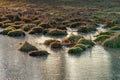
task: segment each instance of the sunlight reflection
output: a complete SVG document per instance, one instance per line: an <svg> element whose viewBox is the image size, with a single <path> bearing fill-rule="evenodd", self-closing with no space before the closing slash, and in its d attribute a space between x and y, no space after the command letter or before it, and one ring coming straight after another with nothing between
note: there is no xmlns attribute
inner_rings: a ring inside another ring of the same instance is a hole
<svg viewBox="0 0 120 80"><path fill-rule="evenodd" d="M92 57L89 56L89 52L88 54L87 52L80 56L81 57L76 58L72 56L67 57L66 60L67 64L66 66L67 74L67 78L69 75L69 79L72 80L79 80L77 79L81 78L81 80L109 80L109 78L111 75L111 69L110 65L111 67L110 57L108 53L101 47L100 46L96 46L93 48L94 52L92 52L93 57L92 55ZM105 77L101 77L105 75L106 75Z"/></svg>

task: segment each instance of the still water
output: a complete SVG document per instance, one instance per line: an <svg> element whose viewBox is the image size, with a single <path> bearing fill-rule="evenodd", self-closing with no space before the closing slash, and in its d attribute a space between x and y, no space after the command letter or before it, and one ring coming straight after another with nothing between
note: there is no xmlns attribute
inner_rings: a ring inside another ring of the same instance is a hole
<svg viewBox="0 0 120 80"><path fill-rule="evenodd" d="M68 55L66 49L58 52L53 51L43 45L40 44L46 39L50 38L49 37L39 36L27 36L26 39L30 41L32 44L36 45L39 49L43 49L49 51L51 54L47 57L42 57L38 58L30 57L27 53L23 53L18 51L17 48L19 44L23 39L21 38L12 38L5 36L0 35L0 80L120 80L120 50L116 49L106 49L99 45L95 45L93 48L89 49L81 54L80 56L74 56Z"/></svg>

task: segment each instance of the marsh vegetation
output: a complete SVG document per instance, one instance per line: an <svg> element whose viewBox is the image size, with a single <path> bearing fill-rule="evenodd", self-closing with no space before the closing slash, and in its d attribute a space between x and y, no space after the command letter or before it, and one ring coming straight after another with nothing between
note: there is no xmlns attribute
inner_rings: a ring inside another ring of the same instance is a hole
<svg viewBox="0 0 120 80"><path fill-rule="evenodd" d="M50 58L48 57L54 56L54 59L55 58L59 57L55 55L59 55L62 61L61 55L65 57L62 58L66 58L65 56L67 53L67 56L80 58L83 55L88 54L85 52L91 53L95 51L95 54L100 52L99 48L103 50L104 48L103 53L111 53L106 51L108 50L106 49L114 49L116 50L120 48L120 8L119 1L117 0L103 0L105 1L98 0L94 1L86 0L55 0L57 1L49 0L31 0L29 1L25 0L18 1L20 0L15 0L12 2L8 0L2 2L1 4L0 11L0 37L3 37L10 38L12 43L12 44L16 46L11 48L15 50L23 55L29 55L30 58L35 57L40 59L45 58L46 60ZM4 40L0 39L2 44L7 42L7 40ZM94 78L94 79L90 78L89 80L95 80L95 79L99 80L98 78ZM119 55L119 51L118 50L117 55ZM108 79L108 78L103 79L99 79L104 80ZM14 40L18 40L15 43ZM9 50L12 51L9 46ZM61 76L60 78L63 80ZM90 4L93 3L92 5ZM86 62L81 62L84 63ZM118 80L120 79L119 77ZM60 79L55 79L58 80Z"/></svg>

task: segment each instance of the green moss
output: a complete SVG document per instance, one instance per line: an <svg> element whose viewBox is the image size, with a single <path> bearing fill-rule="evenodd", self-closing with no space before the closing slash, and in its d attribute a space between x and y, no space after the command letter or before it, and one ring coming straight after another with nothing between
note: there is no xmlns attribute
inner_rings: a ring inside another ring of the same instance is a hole
<svg viewBox="0 0 120 80"><path fill-rule="evenodd" d="M37 51L33 51L29 52L29 55L34 57L37 56L47 56L51 53L48 53L48 52L44 50L39 50L41 51L35 50Z"/></svg>
<svg viewBox="0 0 120 80"><path fill-rule="evenodd" d="M25 40L25 41L22 42L19 47L18 50L25 52L31 52L29 51L39 50L37 48Z"/></svg>
<svg viewBox="0 0 120 80"><path fill-rule="evenodd" d="M74 54L79 54L84 50L79 47L73 47L69 49L68 52L69 54L76 55Z"/></svg>
<svg viewBox="0 0 120 80"><path fill-rule="evenodd" d="M117 34L108 39L104 41L102 45L106 47L113 48L120 48L120 34Z"/></svg>
<svg viewBox="0 0 120 80"><path fill-rule="evenodd" d="M99 35L101 36L97 36L97 39L96 37L95 42L102 42L111 37L109 36L111 35Z"/></svg>
<svg viewBox="0 0 120 80"><path fill-rule="evenodd" d="M51 29L47 34L51 36L60 36L67 35L67 32L64 30L55 29Z"/></svg>
<svg viewBox="0 0 120 80"><path fill-rule="evenodd" d="M25 32L21 30L13 30L7 33L9 34L6 35L13 37L25 36Z"/></svg>

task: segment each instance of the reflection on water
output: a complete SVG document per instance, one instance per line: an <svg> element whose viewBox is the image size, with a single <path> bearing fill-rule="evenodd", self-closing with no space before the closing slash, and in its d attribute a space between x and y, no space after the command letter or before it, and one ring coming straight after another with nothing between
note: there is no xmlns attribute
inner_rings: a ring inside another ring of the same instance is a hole
<svg viewBox="0 0 120 80"><path fill-rule="evenodd" d="M6 36L0 36L0 80L120 80L120 57L120 50L105 49L102 47L98 45L94 46L93 48L86 51L82 54L79 56L72 56L68 55L66 51L55 52L50 50L50 49L39 43L44 43L42 42L50 37L38 36L32 36L28 35L26 39L27 39L37 46L39 49L43 49L47 50L51 53L48 57L34 58L29 56L25 53L24 53L17 51L17 47L20 41L22 41L22 39L11 38Z"/></svg>
<svg viewBox="0 0 120 80"><path fill-rule="evenodd" d="M67 68L66 68L68 73L68 77L69 76L71 80L79 80L79 77L82 80L110 80L111 73L110 66L111 68L110 59L109 61L110 56L103 48L99 46L96 46L92 49L91 54L89 50L85 52L79 57L78 58L74 57L69 57L66 59L67 63ZM70 66L72 67L69 67Z"/></svg>

